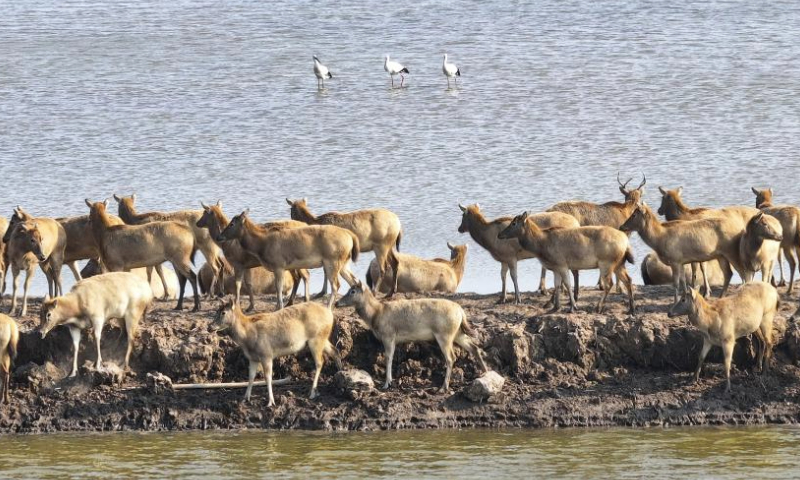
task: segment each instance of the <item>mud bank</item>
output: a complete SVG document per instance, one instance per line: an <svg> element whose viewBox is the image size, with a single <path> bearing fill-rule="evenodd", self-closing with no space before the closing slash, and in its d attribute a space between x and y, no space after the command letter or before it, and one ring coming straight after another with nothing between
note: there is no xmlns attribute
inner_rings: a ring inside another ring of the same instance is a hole
<svg viewBox="0 0 800 480"><path fill-rule="evenodd" d="M132 360L132 369L121 387L109 384L108 378L84 367L77 379L66 379L72 360L71 339L63 326L42 340L36 330L39 303L33 302L30 316L20 320L22 335L13 379L11 405L0 407L0 433L31 433L65 431L91 431L267 428L282 429L365 430L419 428L641 426L800 423L800 367L800 326L786 320L796 309L796 300L784 297L776 324L777 343L772 371L764 377L752 373L755 349L750 339L741 339L736 350L732 394L725 394L719 349L712 350L700 383L694 383L692 374L702 340L686 319L667 319L666 312L672 297L669 287L638 287L638 314L626 316L622 296L611 297L607 314L599 315L586 311L599 299L596 290L582 290L580 313L544 315L542 296L526 294L521 305L495 305L495 295L460 294L448 297L463 305L491 366L507 379L501 393L480 404L469 401L461 392L479 374L465 352L459 350L450 393L437 392L443 377L443 363L436 345L400 345L395 355L395 384L389 391L341 392L333 386L334 364L326 365L322 373L319 399L307 400L313 363L308 354L276 361L275 378L292 377L290 384L275 387L277 406L269 410L264 388L255 387L251 404L242 404L243 390L160 391L146 386L147 373L161 372L176 383L246 381L247 360L228 337L207 331L214 310L207 301L201 313L172 312L173 302L158 303L143 324ZM365 369L380 386L384 375L382 346L357 321L353 309L337 309L334 340L347 368ZM124 335L116 325L109 325L103 333L103 359L119 362L124 351ZM92 338L83 338L78 363L94 361L95 353ZM258 304L259 309L275 308L267 297Z"/></svg>

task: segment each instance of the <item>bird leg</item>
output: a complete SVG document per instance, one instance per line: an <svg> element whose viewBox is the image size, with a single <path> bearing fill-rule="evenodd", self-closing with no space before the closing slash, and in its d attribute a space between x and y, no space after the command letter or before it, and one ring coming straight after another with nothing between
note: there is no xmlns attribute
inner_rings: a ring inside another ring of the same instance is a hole
<svg viewBox="0 0 800 480"><path fill-rule="evenodd" d="M404 80L404 77L401 72L400 76L401 78L401 83L400 85L402 88Z"/></svg>

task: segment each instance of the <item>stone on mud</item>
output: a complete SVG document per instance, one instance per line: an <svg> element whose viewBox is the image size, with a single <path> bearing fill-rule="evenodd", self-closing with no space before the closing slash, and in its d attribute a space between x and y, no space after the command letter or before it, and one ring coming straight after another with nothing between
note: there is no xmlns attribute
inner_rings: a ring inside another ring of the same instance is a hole
<svg viewBox="0 0 800 480"><path fill-rule="evenodd" d="M51 362L46 362L42 365L38 365L32 362L30 362L17 368L14 372L14 378L16 382L23 385L27 385L30 390L35 393L51 389L56 385L56 383L65 377L65 372Z"/></svg>
<svg viewBox="0 0 800 480"><path fill-rule="evenodd" d="M173 391L173 383L170 377L159 372L151 372L147 374L145 381L147 391L154 394L162 394Z"/></svg>
<svg viewBox="0 0 800 480"><path fill-rule="evenodd" d="M489 371L480 377L474 380L463 392L466 398L474 402L483 402L496 395L501 391L505 381L504 377L494 371Z"/></svg>
<svg viewBox="0 0 800 480"><path fill-rule="evenodd" d="M374 388L374 382L372 378L366 371L358 369L346 369L336 373L334 377L334 384L339 392L351 398L355 398L358 394L372 391Z"/></svg>
<svg viewBox="0 0 800 480"><path fill-rule="evenodd" d="M87 361L79 370L78 375L89 380L92 386L106 385L111 386L121 385L124 379L124 370L113 362L104 362L99 369L95 367L94 363Z"/></svg>

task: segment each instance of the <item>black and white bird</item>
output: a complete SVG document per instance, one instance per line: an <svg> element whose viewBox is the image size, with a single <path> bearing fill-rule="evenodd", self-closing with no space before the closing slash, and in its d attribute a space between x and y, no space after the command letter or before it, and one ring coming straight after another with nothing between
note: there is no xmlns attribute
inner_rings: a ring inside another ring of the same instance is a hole
<svg viewBox="0 0 800 480"><path fill-rule="evenodd" d="M409 74L409 70L398 62L390 60L390 56L386 54L385 59L384 68L387 73L389 73L393 86L393 76L399 74L401 78L401 83L400 85L402 88L403 84L404 78L403 74Z"/></svg>
<svg viewBox="0 0 800 480"><path fill-rule="evenodd" d="M450 79L453 78L456 85L457 85L457 77L460 77L460 71L456 64L447 62L448 56L445 52L443 59L442 70L447 79L449 89L450 85Z"/></svg>
<svg viewBox="0 0 800 480"><path fill-rule="evenodd" d="M314 64L314 72L318 82L318 88L324 88L324 79L329 78L333 78L332 74L327 67L320 62L317 56L313 56Z"/></svg>

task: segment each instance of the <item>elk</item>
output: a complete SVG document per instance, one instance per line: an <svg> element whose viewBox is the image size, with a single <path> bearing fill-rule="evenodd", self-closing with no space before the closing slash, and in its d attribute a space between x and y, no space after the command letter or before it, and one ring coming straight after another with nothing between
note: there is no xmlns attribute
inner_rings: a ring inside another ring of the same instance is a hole
<svg viewBox="0 0 800 480"><path fill-rule="evenodd" d="M760 271L763 282L772 283L774 261L778 256L783 238L783 231L780 221L776 218L761 212L749 220L739 243L739 257L736 263L736 268L742 275L743 280L746 284L752 281L756 272Z"/></svg>
<svg viewBox="0 0 800 480"><path fill-rule="evenodd" d="M651 251L643 259L641 265L641 273L644 285L661 285L672 284L673 280L672 275L672 269L660 260L655 252ZM705 266L706 273L709 277L708 282L710 286L722 286L724 283L724 276L718 262L707 262ZM683 281L689 285L692 273L688 265L685 265Z"/></svg>
<svg viewBox="0 0 800 480"><path fill-rule="evenodd" d="M18 327L15 321L6 315L0 313L0 381L3 385L0 385L0 396L4 404L9 404L9 396L11 371L12 363L17 356L19 335Z"/></svg>
<svg viewBox="0 0 800 480"><path fill-rule="evenodd" d="M642 182L634 189L628 189L627 185L632 179L627 180L624 184L620 181L618 173L617 178L620 192L624 195L625 201L621 203L612 201L601 204L584 201L568 201L556 203L546 211L551 212L561 212L574 216L579 222L580 226L606 226L618 229L630 215L643 196L647 177L643 175Z"/></svg>
<svg viewBox="0 0 800 480"><path fill-rule="evenodd" d="M340 284L338 277L342 276L348 284L352 285L357 281L347 265L350 260L356 261L360 250L358 237L349 230L331 225L308 226L299 228L272 230L257 225L249 219L249 208L240 214L232 218L228 225L217 237L217 241L238 240L244 250L258 259L261 264L275 275L279 309L284 308L283 293L283 274L285 270L323 268L332 289L328 304L331 309Z"/></svg>
<svg viewBox="0 0 800 480"><path fill-rule="evenodd" d="M748 222L759 211L751 207L741 206L732 206L716 209L705 207L692 208L685 204L682 199L683 187L671 190L659 186L658 189L662 196L661 202L657 212L669 221L680 220L696 220L706 218L726 217L734 221L739 220L743 232ZM699 264L697 263L692 263L692 280L691 284L695 286L695 281ZM705 270L712 268L708 263Z"/></svg>
<svg viewBox="0 0 800 480"><path fill-rule="evenodd" d="M217 243L234 272L234 284L231 292L227 280L223 279L222 289L226 293L235 293L236 302L240 301L242 282L246 286L250 301L250 305L247 310L251 311L254 307L254 294L260 291L264 293L276 291L275 279L273 273L264 270L257 258L244 250L238 240L219 241L218 236L229 225L229 220L222 210L221 200L214 205L209 206L202 202L203 214L197 222L197 227L207 229L211 238ZM300 278L304 282L305 300L309 302L309 274L307 270L302 269L286 272L283 284L291 285L292 291L287 305L292 305L296 296ZM289 220L263 223L261 226L269 230L306 227L305 223ZM261 281L262 289L257 288L254 280ZM211 288L212 281L207 288Z"/></svg>
<svg viewBox="0 0 800 480"><path fill-rule="evenodd" d="M732 274L729 262L735 262L738 257L738 251L741 229L739 221L725 217L718 217L696 220L684 220L661 223L647 205L643 204L636 207L630 217L620 228L624 232L637 231L645 243L653 249L661 260L671 267L674 290L674 301L677 303L681 285L685 290L684 265L693 262L705 262L711 260L719 260L725 279L721 296L725 294ZM709 278L704 264L699 263L703 274L706 293L710 294Z"/></svg>
<svg viewBox="0 0 800 480"><path fill-rule="evenodd" d="M695 382L699 381L702 365L707 354L712 346L721 346L723 351L726 381L726 392L731 391L730 368L736 340L752 333L759 339L760 343L757 360L758 369L766 373L772 354L772 338L773 320L778 308L778 294L776 288L764 282L754 282L743 285L734 295L714 300L706 300L693 287L684 293L680 301L671 308L668 314L670 318L687 315L691 323L700 330L703 340L695 373Z"/></svg>
<svg viewBox="0 0 800 480"><path fill-rule="evenodd" d="M599 268L600 272L600 283L604 293L597 307L597 313L602 312L613 282L612 272L625 284L629 295L629 313L633 314L635 310L633 285L625 267L625 262L634 262L627 235L611 227L591 226L568 229L540 229L526 211L515 217L506 228L498 234L498 238L503 239L516 238L524 249L534 254L547 269L553 270L557 281L554 290L553 306L549 313L557 312L560 308L560 293L562 281L567 286L570 303L569 312L575 312L576 302L568 272L573 271Z"/></svg>
<svg viewBox="0 0 800 480"><path fill-rule="evenodd" d="M364 209L346 213L330 212L316 216L312 214L307 205L307 199L293 201L287 198L286 202L290 205L290 215L293 220L299 221L312 225L333 225L352 231L358 238L361 252L373 251L379 265L379 272L375 280L376 289L381 282L387 268L391 267L393 271L397 273L397 265L393 263L394 259L389 256L389 252L395 247L399 252L402 235L402 230L400 221L396 214L386 209ZM324 296L326 292L327 282L323 282L323 289L319 295Z"/></svg>
<svg viewBox="0 0 800 480"><path fill-rule="evenodd" d="M518 261L535 257L535 255L521 247L517 239L498 239L498 233L507 227L511 221L511 217L500 217L490 221L484 217L479 204L464 206L459 204L462 214L462 220L458 229L459 233L469 233L472 239L491 254L492 258L501 263L501 275L502 289L498 303L506 303L506 281L508 272L510 271L515 293L515 304L520 304L520 295L517 276L517 267ZM576 219L570 215L559 212L544 212L530 216L540 228L574 228L579 226ZM543 264L540 282L540 292L545 293L544 281L546 269ZM577 271L574 272L576 289L578 285Z"/></svg>
<svg viewBox="0 0 800 480"><path fill-rule="evenodd" d="M228 330L232 338L242 349L249 362L248 385L244 398L244 402L249 402L254 380L259 366L261 366L267 384L269 395L268 407L275 405L272 387L272 377L273 359L296 354L308 347L315 364L315 369L309 399L317 398L317 386L325 355L334 359L339 370L343 369L341 359L329 339L334 323L332 311L319 304L310 302L293 306L271 313L263 313L250 316L243 314L235 298L229 297L220 307L210 328L216 332Z"/></svg>
<svg viewBox="0 0 800 480"><path fill-rule="evenodd" d="M149 267L130 269L131 272L148 281L153 293L154 297L163 300L176 300L178 296L179 282L177 274L171 269L167 268L162 270L161 276L164 280L153 278ZM81 279L89 278L103 273L99 260L95 259L90 259L80 271ZM164 290L163 285L166 284L168 288ZM198 273L198 283L200 281Z"/></svg>
<svg viewBox="0 0 800 480"><path fill-rule="evenodd" d="M6 242L2 240L8 230L9 225L8 220L3 217L0 217L0 274L3 277L0 277L0 304L2 304L3 298L5 292L7 271L9 264L7 256Z"/></svg>
<svg viewBox="0 0 800 480"><path fill-rule="evenodd" d="M124 370L128 369L130 356L136 336L139 322L145 317L147 310L153 301L153 293L148 282L140 276L129 272L111 272L82 280L76 283L68 294L44 301L40 313L40 324L39 331L43 339L55 326L68 325L73 342L73 366L70 377L77 376L77 359L82 330L91 328L94 333L97 353L96 368L100 369L102 364L101 345L101 338L104 325L111 319L123 320L127 338L127 347L124 362Z"/></svg>
<svg viewBox="0 0 800 480"><path fill-rule="evenodd" d="M434 292L455 293L463 277L466 263L467 245L454 245L448 242L447 246L451 253L449 260L438 258L427 260L412 255L392 252L389 255L397 255L398 272L384 275L382 284L376 289L383 293L388 293L387 297L391 297L396 292L406 293L419 292ZM373 289L374 281L378 274L378 262L375 258L371 263L367 272L367 286Z"/></svg>
<svg viewBox="0 0 800 480"><path fill-rule="evenodd" d="M171 262L179 280L179 297L175 310L182 310L187 278L192 285L194 296L194 311L201 309L196 275L192 269L194 255L196 251L195 237L192 231L184 224L173 221L156 221L138 225L113 225L107 212L108 201L93 203L86 198L85 203L89 207L93 233L100 252L101 262L105 271L127 271L134 268L156 266L167 261Z"/></svg>
<svg viewBox="0 0 800 480"><path fill-rule="evenodd" d="M788 293L792 293L794 279L795 269L800 261L800 208L788 205L778 206L772 204L773 191L772 188L761 190L751 187L752 192L756 195L756 207L761 211L778 219L783 229L783 240L781 243L781 249L789 265L790 274L789 279ZM782 262L779 257L778 261L780 268L781 277L779 285L785 285Z"/></svg>
<svg viewBox="0 0 800 480"><path fill-rule="evenodd" d="M384 346L386 361L386 376L383 388L388 390L392 381L392 364L396 344L401 343L429 341L436 340L445 358L446 372L440 392L448 392L452 368L456 358L453 346L454 342L470 353L479 364L483 373L488 371L480 350L471 337L472 331L465 312L457 303L443 299L425 299L381 301L374 296L371 291L358 282L336 303L337 307L353 306L365 325Z"/></svg>
<svg viewBox="0 0 800 480"><path fill-rule="evenodd" d="M28 292L36 264L40 265L47 278L49 295L54 296L62 293L61 276L61 271L67 239L64 229L57 221L47 218L33 218L17 206L15 210L3 240L7 245L7 251L13 277L13 281L11 313L16 311L19 280L19 273L24 269L26 273L26 278L24 286L21 316L26 315Z"/></svg>
<svg viewBox="0 0 800 480"><path fill-rule="evenodd" d="M221 278L224 267L224 263L221 250L213 240L206 229L196 226L203 213L203 210L181 210L174 212L157 212L137 213L135 208L136 194L129 196L119 196L114 193L113 197L118 204L119 217L128 225L137 225L157 221L174 221L185 225L190 229L195 238L195 244L202 253L207 262L215 273L208 296L211 297L216 290L216 282Z"/></svg>

